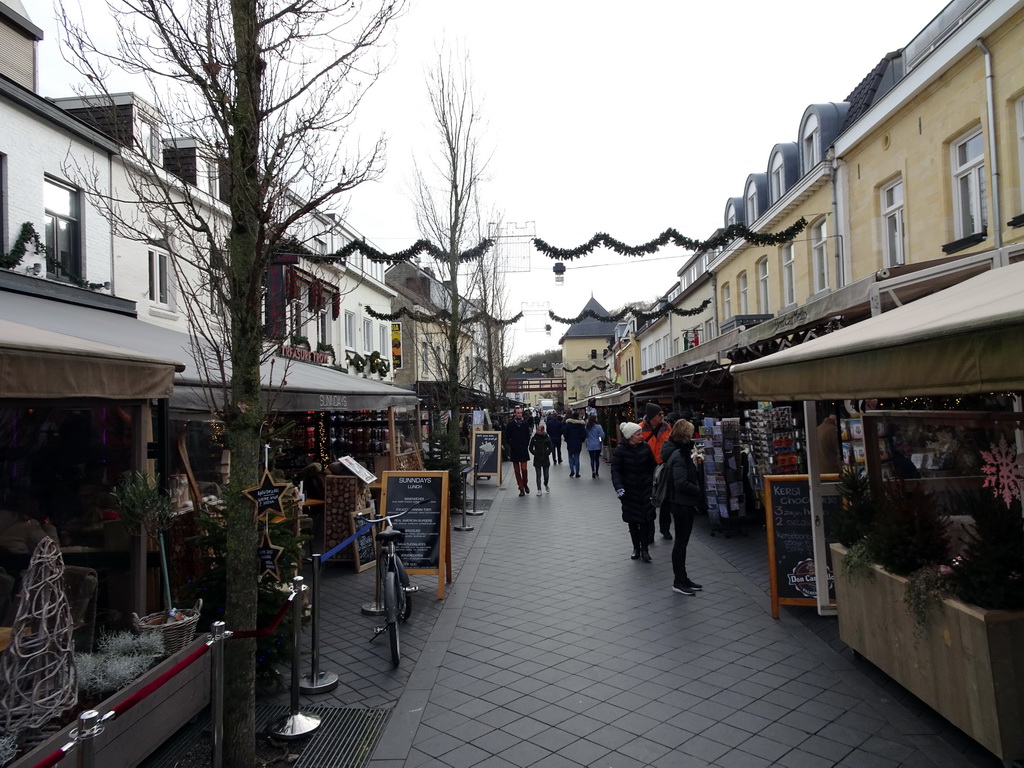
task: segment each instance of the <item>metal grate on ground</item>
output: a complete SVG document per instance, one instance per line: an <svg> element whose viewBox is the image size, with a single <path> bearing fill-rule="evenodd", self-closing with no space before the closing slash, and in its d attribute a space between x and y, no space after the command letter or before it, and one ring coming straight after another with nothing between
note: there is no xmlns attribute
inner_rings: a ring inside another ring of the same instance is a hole
<svg viewBox="0 0 1024 768"><path fill-rule="evenodd" d="M303 707L302 713L320 716L321 726L304 740L291 742L300 754L294 765L298 768L362 768L368 761L387 724L391 710L359 708ZM208 712L195 721L181 729L162 749L143 762L140 768L182 768L186 765L180 761L194 748L197 741L208 740L210 727ZM256 706L256 731L261 734L272 723L289 713L290 706Z"/></svg>

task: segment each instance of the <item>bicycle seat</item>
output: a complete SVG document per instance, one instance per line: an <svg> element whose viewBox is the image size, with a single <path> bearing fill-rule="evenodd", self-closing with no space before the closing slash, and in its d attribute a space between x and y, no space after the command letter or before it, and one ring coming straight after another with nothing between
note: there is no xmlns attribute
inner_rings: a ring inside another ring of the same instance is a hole
<svg viewBox="0 0 1024 768"><path fill-rule="evenodd" d="M378 540L386 543L391 541L398 542L402 541L404 537L404 531L392 528L388 528L377 533L377 538Z"/></svg>

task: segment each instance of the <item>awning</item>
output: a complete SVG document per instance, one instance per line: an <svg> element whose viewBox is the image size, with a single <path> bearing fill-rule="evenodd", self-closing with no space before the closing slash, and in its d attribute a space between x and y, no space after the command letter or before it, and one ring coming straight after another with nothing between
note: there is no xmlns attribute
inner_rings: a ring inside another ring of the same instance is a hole
<svg viewBox="0 0 1024 768"><path fill-rule="evenodd" d="M172 361L17 323L0 319L0 398L13 399L98 398L122 400L141 400L170 397L175 371L184 367Z"/></svg>
<svg viewBox="0 0 1024 768"><path fill-rule="evenodd" d="M0 320L17 320L40 330L60 333L76 344L96 342L119 351L124 358L160 359L171 358L185 364L174 378L174 391L171 396L171 409L209 412L210 408L188 335L125 315L12 292L3 292L0 302ZM268 408L283 411L334 410L380 410L392 405L417 405L417 394L383 382L352 375L313 364L275 357L263 363L260 372Z"/></svg>
<svg viewBox="0 0 1024 768"><path fill-rule="evenodd" d="M1024 262L991 270L959 284L854 325L751 362L732 366L736 399L745 401L842 399L868 395L883 397L957 394L1024 390Z"/></svg>

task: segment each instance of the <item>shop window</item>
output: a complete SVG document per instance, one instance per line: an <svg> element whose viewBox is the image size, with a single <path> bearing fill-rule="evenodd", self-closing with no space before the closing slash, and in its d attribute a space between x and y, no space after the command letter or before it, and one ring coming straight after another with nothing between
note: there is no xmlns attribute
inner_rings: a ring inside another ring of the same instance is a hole
<svg viewBox="0 0 1024 768"><path fill-rule="evenodd" d="M769 281L768 258L766 255L758 261L756 266L758 279L758 298L759 302L758 311L763 314L771 314L769 295Z"/></svg>
<svg viewBox="0 0 1024 768"><path fill-rule="evenodd" d="M901 179L883 187L881 194L881 208L884 236L883 241L885 252L885 263L888 268L905 264L904 213L903 184Z"/></svg>
<svg viewBox="0 0 1024 768"><path fill-rule="evenodd" d="M987 226L987 206L985 178L983 135L981 130L977 129L954 143L952 147L951 165L953 176L954 217L956 238L959 239L984 232Z"/></svg>
<svg viewBox="0 0 1024 768"><path fill-rule="evenodd" d="M792 243L782 245L781 254L783 293L783 306L791 306L796 303L795 294L795 272L794 249Z"/></svg>
<svg viewBox="0 0 1024 768"><path fill-rule="evenodd" d="M827 290L829 286L829 263L827 221L822 217L811 229L811 255L814 293Z"/></svg>
<svg viewBox="0 0 1024 768"><path fill-rule="evenodd" d="M46 178L44 185L45 223L44 242L47 259L47 275L53 279L63 280L82 277L79 227L80 223L79 214L80 205L79 192L73 188Z"/></svg>

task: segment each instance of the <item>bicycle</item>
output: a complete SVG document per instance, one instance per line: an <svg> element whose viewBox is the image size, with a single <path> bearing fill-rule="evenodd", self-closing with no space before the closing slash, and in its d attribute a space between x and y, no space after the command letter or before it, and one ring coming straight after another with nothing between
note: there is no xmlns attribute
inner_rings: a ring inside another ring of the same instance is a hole
<svg viewBox="0 0 1024 768"><path fill-rule="evenodd" d="M405 514L387 515L375 518L364 515L357 516L360 525L367 523L377 524L384 523L383 529L378 531L376 538L382 544L377 563L377 593L384 606L385 625L374 627L374 633L371 641L386 631L389 636L392 663L396 668L400 663L399 621L404 622L410 617L412 609L410 594L418 591L418 587L410 584L410 579L396 550L396 543L404 539L404 532L393 527L392 521Z"/></svg>

